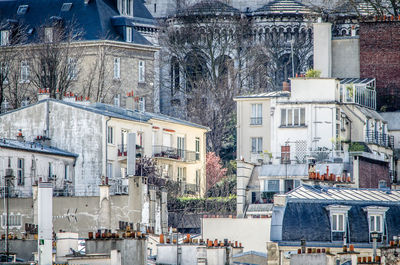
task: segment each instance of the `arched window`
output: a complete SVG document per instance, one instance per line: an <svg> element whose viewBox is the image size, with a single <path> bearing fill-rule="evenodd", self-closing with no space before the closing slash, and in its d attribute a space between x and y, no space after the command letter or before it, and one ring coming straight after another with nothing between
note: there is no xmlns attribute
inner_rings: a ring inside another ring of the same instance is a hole
<svg viewBox="0 0 400 265"><path fill-rule="evenodd" d="M194 52L190 52L186 57L185 73L186 83L186 92L190 92L194 89L199 86L200 82L204 81L204 77L208 76L207 62L205 58L199 53Z"/></svg>

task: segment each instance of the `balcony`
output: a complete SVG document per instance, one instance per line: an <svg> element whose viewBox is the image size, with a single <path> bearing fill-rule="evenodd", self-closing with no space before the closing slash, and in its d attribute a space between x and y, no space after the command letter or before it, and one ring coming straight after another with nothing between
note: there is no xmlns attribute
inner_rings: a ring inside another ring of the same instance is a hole
<svg viewBox="0 0 400 265"><path fill-rule="evenodd" d="M369 144L374 144L385 147L393 149L394 147L394 137L390 135L384 133L378 132L371 130L367 130L366 133L365 138L365 142Z"/></svg>
<svg viewBox="0 0 400 265"><path fill-rule="evenodd" d="M153 145L153 157L160 158L165 158L186 162L192 162L196 161L196 153L193 151L191 151L164 146L155 145L154 147Z"/></svg>
<svg viewBox="0 0 400 265"><path fill-rule="evenodd" d="M123 158L124 160L127 156L127 145L118 145L118 158ZM143 147L136 145L136 157L143 157L144 153L144 151Z"/></svg>
<svg viewBox="0 0 400 265"><path fill-rule="evenodd" d="M250 125L262 125L262 117L251 117L250 120Z"/></svg>

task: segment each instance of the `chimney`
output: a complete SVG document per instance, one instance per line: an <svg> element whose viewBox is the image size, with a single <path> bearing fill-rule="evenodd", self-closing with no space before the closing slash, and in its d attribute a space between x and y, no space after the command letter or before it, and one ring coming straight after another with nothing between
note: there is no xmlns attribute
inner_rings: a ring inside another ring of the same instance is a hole
<svg viewBox="0 0 400 265"><path fill-rule="evenodd" d="M67 93L64 93L63 101L73 103L75 103L75 97L74 93L70 92L65 92Z"/></svg>
<svg viewBox="0 0 400 265"><path fill-rule="evenodd" d="M314 35L314 69L321 71L320 77L326 78L330 78L332 73L332 50L331 46L332 42L332 36L331 32L332 24L330 23L313 23Z"/></svg>
<svg viewBox="0 0 400 265"><path fill-rule="evenodd" d="M18 129L17 140L21 142L25 141L24 140L24 137L22 133L22 129Z"/></svg>
<svg viewBox="0 0 400 265"><path fill-rule="evenodd" d="M136 110L137 108L138 103L139 99L138 97L134 96L134 92L132 91L127 93L126 105L126 109L132 110Z"/></svg>
<svg viewBox="0 0 400 265"><path fill-rule="evenodd" d="M136 167L135 162L136 164L136 133L129 133L127 137L128 138L127 149L127 175L129 176L133 176L135 175Z"/></svg>
<svg viewBox="0 0 400 265"><path fill-rule="evenodd" d="M50 98L50 94L48 89L39 89L38 96L38 101L44 100Z"/></svg>
<svg viewBox="0 0 400 265"><path fill-rule="evenodd" d="M282 91L285 91L290 92L291 91L290 87L290 83L285 81L283 81Z"/></svg>

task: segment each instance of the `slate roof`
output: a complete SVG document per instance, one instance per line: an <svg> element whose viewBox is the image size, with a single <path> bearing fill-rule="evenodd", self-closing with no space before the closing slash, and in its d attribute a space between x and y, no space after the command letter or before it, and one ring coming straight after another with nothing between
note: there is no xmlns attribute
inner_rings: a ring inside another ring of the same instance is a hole
<svg viewBox="0 0 400 265"><path fill-rule="evenodd" d="M83 30L82 40L101 40L105 39L119 41L124 41L122 36L117 28L112 25L112 18L119 15L116 5L116 1L110 0L92 0L86 5L83 0L13 0L9 1L0 1L0 21L5 21L11 19L17 20L19 24L26 26L28 30L33 29L32 33L28 35L28 41L32 42L38 39L38 28L49 21L51 17L56 18L60 18L65 22L69 23L73 20L75 30ZM152 18L149 12L144 5L142 0L134 0L135 11L133 20L136 19L138 20L143 19L149 22ZM132 38L133 43L143 45L152 45L149 41L133 28ZM16 14L20 5L29 5L25 14ZM60 11L64 3L71 3L70 11Z"/></svg>
<svg viewBox="0 0 400 265"><path fill-rule="evenodd" d="M309 7L299 2L292 0L275 0L254 11L254 14L259 14L261 13L267 15L297 15L314 14L315 12Z"/></svg>
<svg viewBox="0 0 400 265"><path fill-rule="evenodd" d="M325 242L325 244L335 244L331 240L331 233L329 212L325 207L333 204L338 205L351 206L348 215L349 235L351 243L362 244L369 244L369 234L367 214L363 208L370 206L380 206L389 208L385 215L388 238L400 234L400 195L400 191L390 191L374 189L331 188L324 188L306 185L297 188L288 193L288 201L285 208L282 224L282 244L299 243L301 239L306 239L307 242ZM342 242L342 239L339 240L339 246Z"/></svg>
<svg viewBox="0 0 400 265"><path fill-rule="evenodd" d="M214 0L204 0L202 1L197 3L191 6L186 9L179 12L178 11L178 16L187 15L213 15L224 14L228 15L237 14L235 15L240 14L239 10L231 6L220 1Z"/></svg>
<svg viewBox="0 0 400 265"><path fill-rule="evenodd" d="M394 130L400 130L400 111L398 112L381 112L379 113L388 124L388 129L389 131Z"/></svg>
<svg viewBox="0 0 400 265"><path fill-rule="evenodd" d="M32 152L62 156L73 157L78 157L78 155L58 148L50 146L43 145L39 143L33 142L20 141L11 139L6 139L2 138L4 139L0 139L0 148L5 148L19 150Z"/></svg>

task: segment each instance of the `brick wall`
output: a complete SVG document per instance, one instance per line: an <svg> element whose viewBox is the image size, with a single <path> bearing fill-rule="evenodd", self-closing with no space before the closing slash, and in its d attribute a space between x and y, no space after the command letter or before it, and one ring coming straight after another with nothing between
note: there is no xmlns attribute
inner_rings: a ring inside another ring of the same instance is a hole
<svg viewBox="0 0 400 265"><path fill-rule="evenodd" d="M359 164L359 188L379 188L379 180L385 180L388 186L390 185L389 168L388 163L376 161L368 159L362 158L358 158L360 159Z"/></svg>
<svg viewBox="0 0 400 265"><path fill-rule="evenodd" d="M400 21L387 21L385 22L370 22L360 23L360 28L359 32L360 38L360 76L363 78L372 77L376 78L378 109L385 104L389 110L400 109L400 25Z"/></svg>

